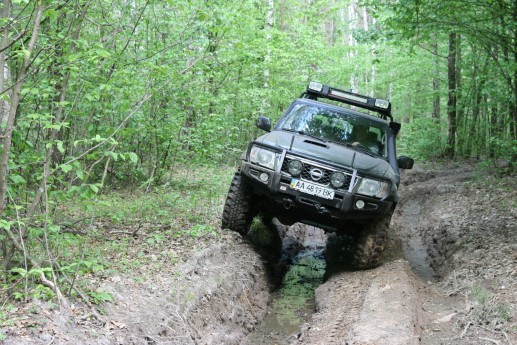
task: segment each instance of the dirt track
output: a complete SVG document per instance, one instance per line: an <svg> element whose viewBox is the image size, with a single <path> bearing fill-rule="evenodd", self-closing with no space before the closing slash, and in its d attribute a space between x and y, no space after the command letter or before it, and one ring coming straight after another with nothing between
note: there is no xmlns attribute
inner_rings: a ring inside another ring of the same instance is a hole
<svg viewBox="0 0 517 345"><path fill-rule="evenodd" d="M316 290L318 310L300 338L300 343L317 344L379 345L384 344L517 344L516 312L517 300L517 235L515 204L510 201L516 199L515 179L508 179L497 191L483 181L487 178L481 176L481 181L473 182L477 172L466 166L458 169L414 171L407 175L401 188L402 199L393 218L392 225L393 235L382 266L371 271L338 273Z"/></svg>
<svg viewBox="0 0 517 345"><path fill-rule="evenodd" d="M516 197L515 178L508 178L495 185L484 176L473 182L477 171L464 167L459 169L429 170L415 170L404 176L401 192L402 197L392 221L392 232L381 268L365 271L336 273L317 288L315 294L316 310L305 318L305 323L286 334L276 333L269 337L261 322L270 312L271 272L281 270L278 265L266 267L266 258L261 256L237 234L225 233L208 242L205 249L194 251L174 265L163 265L163 270L148 275L146 281L136 284L131 277L117 276L103 282L101 290L113 293L115 302L105 306L106 325L84 317L84 309L78 306L75 315L63 315L55 310L46 310L39 317L40 330L8 337L6 344L307 344L390 345L486 344L517 345L517 258ZM298 226L291 229L281 228L281 232L297 239L288 245L294 252L315 233ZM257 328L266 335L254 338Z"/></svg>
<svg viewBox="0 0 517 345"><path fill-rule="evenodd" d="M317 289L316 295L318 307L318 312L314 315L312 323L306 329L305 333L300 336L300 342L306 344L417 344L420 332L418 314L420 308L415 280L406 263L400 259L386 264L380 268L364 272L344 272L336 275Z"/></svg>

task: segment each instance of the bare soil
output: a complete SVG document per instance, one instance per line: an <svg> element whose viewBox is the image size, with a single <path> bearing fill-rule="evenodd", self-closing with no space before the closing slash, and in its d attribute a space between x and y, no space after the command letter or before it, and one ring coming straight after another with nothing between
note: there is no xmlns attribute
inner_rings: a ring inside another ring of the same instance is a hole
<svg viewBox="0 0 517 345"><path fill-rule="evenodd" d="M393 217L389 242L381 266L373 270L335 273L316 289L313 313L306 316L302 325L285 336L273 338L256 337L257 344L346 344L350 345L413 344L433 345L444 344L484 344L517 345L517 193L515 177L495 178L482 172L475 166L465 165L422 169L417 168L404 174L401 189L401 200ZM101 291L112 293L114 301L102 305L101 321L94 317L87 307L77 302L68 314L48 303L34 301L10 312L15 323L2 329L6 337L6 344L255 344L252 335L259 329L264 332L261 322L271 311L271 298L275 281L274 273L283 272L293 256L308 245L308 241L315 236L324 241L326 236L300 225L289 228L277 224L284 251L273 256L259 255L265 248L278 246L267 239L257 250L239 235L225 232L199 239L184 240L178 260L172 261L165 256L155 256L145 265L130 274L117 274L95 279Z"/></svg>

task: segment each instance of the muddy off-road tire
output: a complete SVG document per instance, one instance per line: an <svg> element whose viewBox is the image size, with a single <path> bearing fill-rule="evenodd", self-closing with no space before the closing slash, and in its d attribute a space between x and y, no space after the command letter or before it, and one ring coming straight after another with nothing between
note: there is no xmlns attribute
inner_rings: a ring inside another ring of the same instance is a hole
<svg viewBox="0 0 517 345"><path fill-rule="evenodd" d="M348 271L354 269L351 265L355 251L356 240L351 235L344 233L333 233L328 236L324 253L323 253L326 264L326 269L325 278L329 277L336 272L343 271Z"/></svg>
<svg viewBox="0 0 517 345"><path fill-rule="evenodd" d="M381 255L384 249L387 236L391 220L392 215L391 213L380 219L371 221L363 225L363 226L357 240L356 247L352 263L352 267L357 270L365 270L374 268L380 266L381 262Z"/></svg>
<svg viewBox="0 0 517 345"><path fill-rule="evenodd" d="M256 214L252 202L252 193L251 189L241 176L240 172L236 172L231 183L227 196L223 211L222 220L222 228L238 232L243 236L247 234L250 228L253 218Z"/></svg>

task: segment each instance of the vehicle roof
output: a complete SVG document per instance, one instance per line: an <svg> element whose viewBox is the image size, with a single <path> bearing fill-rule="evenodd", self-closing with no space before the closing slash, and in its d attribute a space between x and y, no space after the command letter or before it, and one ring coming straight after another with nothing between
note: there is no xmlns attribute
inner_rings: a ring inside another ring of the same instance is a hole
<svg viewBox="0 0 517 345"><path fill-rule="evenodd" d="M324 102L313 100L306 98L300 98L295 100L292 104L297 103L315 104L316 105L325 107L333 110L351 115L364 117L371 121L378 122L379 124L383 124L387 125L388 121L376 116L372 115L362 112L336 105Z"/></svg>

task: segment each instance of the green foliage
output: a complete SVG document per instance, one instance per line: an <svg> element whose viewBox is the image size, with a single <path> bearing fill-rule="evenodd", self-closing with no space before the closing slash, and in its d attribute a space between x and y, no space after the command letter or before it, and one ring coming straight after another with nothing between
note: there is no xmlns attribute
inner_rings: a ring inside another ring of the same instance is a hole
<svg viewBox="0 0 517 345"><path fill-rule="evenodd" d="M194 225L188 230L185 232L190 236L195 237L199 237L205 234L210 234L215 235L216 231L214 227L210 225L201 224L198 224Z"/></svg>
<svg viewBox="0 0 517 345"><path fill-rule="evenodd" d="M69 264L60 266L60 272L67 274L74 274L85 275L89 273L94 273L102 271L105 269L105 265L101 262L94 258L87 260L78 260Z"/></svg>
<svg viewBox="0 0 517 345"><path fill-rule="evenodd" d="M109 293L101 291L91 291L87 294L91 297L90 301L94 304L100 304L106 302L111 302L113 301L113 297L111 293Z"/></svg>
<svg viewBox="0 0 517 345"><path fill-rule="evenodd" d="M155 224L176 224L181 223L188 224L195 223L193 233L204 232L210 232L209 228L203 228L203 224L213 219L214 214L220 211L220 206L223 202L233 171L231 167L215 169L211 167L193 166L183 168L164 177L165 183L151 192L136 191L131 195L126 191L98 196L96 212L101 216L107 218L112 222L116 223L133 224L146 222ZM82 203L78 203L77 207L82 207Z"/></svg>
<svg viewBox="0 0 517 345"><path fill-rule="evenodd" d="M14 299L20 301L25 300L28 298L33 298L47 301L52 299L56 297L55 293L49 288L41 284L35 284L31 289L26 292L22 290L18 290L14 291L13 295Z"/></svg>
<svg viewBox="0 0 517 345"><path fill-rule="evenodd" d="M433 158L439 158L439 154L444 151L445 143L445 135L446 129L445 124L429 118L417 118L412 122L402 127L401 136L399 139L399 152L409 155L418 160L424 161Z"/></svg>
<svg viewBox="0 0 517 345"><path fill-rule="evenodd" d="M131 1L94 2L47 0L34 52L30 54L25 40L12 41L6 50L6 85L1 85L0 101L13 102L12 92L25 56L30 58L28 74L20 83L21 89L6 172L5 208L0 219L0 244L9 246L8 230L26 245L25 253L39 262L59 262L61 269L53 267L61 285L61 274L80 275L94 274L108 267L90 242L105 238L97 218L111 224L146 228L144 244L159 249L173 236L201 237L216 232L220 209L233 168L221 169L221 165L235 166L248 141L260 134L253 124L260 113L276 121L289 103L313 80L393 100L394 118L403 123L398 150L424 161L444 150L447 130L446 109L447 34L452 30L462 34L459 90L457 152L467 157L491 157L490 164L498 164L502 158L516 164L515 94L514 21L509 17L508 3L503 1L487 7L484 2L405 1L403 6L393 6L392 2L378 1L367 5L362 14L348 9L358 3L323 0L315 2L277 1L271 10L266 1ZM21 32L31 33L38 1L16 0L8 18L0 18L11 41ZM37 285L37 269L14 271ZM433 97L437 97L440 110L433 118ZM127 249L129 243L121 241L111 244ZM273 10L273 26L267 25L269 12ZM167 226L169 233L161 233L159 226ZM351 11L359 17L348 18ZM19 252L12 259L22 259Z"/></svg>
<svg viewBox="0 0 517 345"><path fill-rule="evenodd" d="M412 83L413 87L402 93L406 97L414 98L425 92L422 86L434 84L433 94L443 96L448 82L454 81L457 89L449 91L457 98L456 112L457 119L456 123L447 123L452 134L457 130L453 151L465 157L485 158L493 155L498 146L510 146L517 138L517 93L514 86L516 82L515 68L517 55L509 56L508 52L515 52L515 39L516 27L513 11L515 4L507 1L492 2L488 7L485 1L464 2L459 0L449 1L428 0L420 1L404 1L404 6L393 6L392 1L363 1L364 5L373 8L382 28L391 33L387 36L398 46L409 43L412 54L419 51L433 58L427 65L412 75L421 82ZM456 57L455 78L445 73L444 69L447 65L447 56L452 55ZM451 32L457 35L455 51L449 51L448 37ZM432 104L432 96L430 95L417 103L428 106ZM508 155L505 160L513 164L516 158ZM447 109L442 101L442 113ZM430 116L420 113L419 118Z"/></svg>

